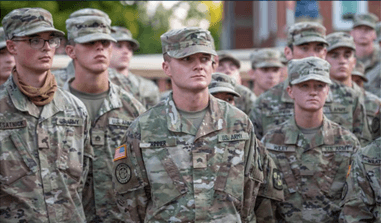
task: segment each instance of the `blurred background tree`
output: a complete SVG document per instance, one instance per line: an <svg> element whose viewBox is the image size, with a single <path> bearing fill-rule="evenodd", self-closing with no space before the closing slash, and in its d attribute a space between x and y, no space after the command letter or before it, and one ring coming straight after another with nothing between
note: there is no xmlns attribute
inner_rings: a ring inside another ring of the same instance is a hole
<svg viewBox="0 0 381 223"><path fill-rule="evenodd" d="M151 1L0 1L0 19L2 20L5 15L16 8L29 7L41 7L51 12L53 16L54 24L56 28L66 32L65 22L71 13L82 8L94 8L99 9L107 13L112 21L112 25L123 26L130 29L135 39L139 40L141 48L136 54L146 54L161 53L161 45L160 36L171 28L178 28L186 26L196 26L208 29L210 30L215 41L216 48L219 49L219 39L221 27L222 11L222 3L214 1L167 1L169 2L159 1L155 2Z"/></svg>

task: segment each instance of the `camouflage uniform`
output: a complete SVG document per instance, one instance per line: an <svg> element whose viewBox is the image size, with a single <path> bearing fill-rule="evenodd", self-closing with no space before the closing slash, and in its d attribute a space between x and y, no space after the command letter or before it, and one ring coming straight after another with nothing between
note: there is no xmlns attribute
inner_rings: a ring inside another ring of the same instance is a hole
<svg viewBox="0 0 381 223"><path fill-rule="evenodd" d="M156 85L154 81L148 79L138 75L132 74L130 71L127 76L122 75L126 80L119 80L120 82L127 81L131 83L134 87L132 94L144 105L145 105L147 109L152 107L159 102L160 98L160 94L158 86ZM139 49L139 42L132 38L131 32L127 29L123 27L113 26L111 36L118 41L126 41L130 42L132 46L134 51ZM113 79L110 80L114 81Z"/></svg>
<svg viewBox="0 0 381 223"><path fill-rule="evenodd" d="M4 88L0 90L0 197L0 222L86 222L81 199L84 183L86 181L90 160L93 156L88 133L90 123L86 109L83 103L75 97L59 88L55 91L53 101L39 108L34 104L23 94L15 83L12 74L4 84ZM25 36L47 31L63 33L54 29L52 17L48 11L40 8L24 8L14 10L4 17L2 21L8 40L15 36Z"/></svg>
<svg viewBox="0 0 381 223"><path fill-rule="evenodd" d="M224 92L229 93L235 96L236 97L240 97L240 95L234 90L236 85L236 80L229 76L223 73L219 73L217 72L212 74L212 80L208 87L209 89L209 93L213 94L215 93Z"/></svg>
<svg viewBox="0 0 381 223"><path fill-rule="evenodd" d="M329 120L324 115L322 125L318 131L309 142L308 140L297 125L293 115L287 121L267 132L262 141L265 146L278 167L283 178L285 201L279 204L278 211L281 217L278 222L337 222L341 210L339 204L341 195L344 185L346 174L348 170L352 156L360 146L359 142L353 134L344 128ZM329 83L329 64L324 60L314 57L310 57L299 60L292 60L289 62L290 82L294 84L310 80L316 80Z"/></svg>
<svg viewBox="0 0 381 223"><path fill-rule="evenodd" d="M209 105L207 109L200 128L196 130L191 123L180 115L170 94L166 99L136 119L130 126L121 146L116 149L114 160L114 182L118 205L121 211L125 212L128 222L249 222L262 221L268 216L273 216L271 199L283 199L282 191L273 189L273 162L268 158L266 150L257 143L251 122L244 113L232 106L209 95ZM174 30L162 35L163 52L174 58L179 58L199 52L215 55L214 46L209 32L198 28L185 28L180 30ZM262 182L267 182L266 187L261 189L262 197L257 199L258 191ZM263 210L258 216L254 215L254 210ZM170 45L169 41L176 42Z"/></svg>
<svg viewBox="0 0 381 223"><path fill-rule="evenodd" d="M379 132L380 124L379 115L381 111L381 98L380 98L373 94L363 89L362 88L363 92L365 105L368 124L368 126L372 135L372 140L374 140L381 136ZM357 62L355 68L352 72L352 76L354 75L362 77L363 81L368 83L368 79L364 76L364 66L361 62Z"/></svg>
<svg viewBox="0 0 381 223"><path fill-rule="evenodd" d="M354 156L350 172L347 178L345 188L342 195L342 212L340 216L340 222L368 222L381 223L381 153L381 137L380 137L366 147L359 150Z"/></svg>
<svg viewBox="0 0 381 223"><path fill-rule="evenodd" d="M366 119L364 103L360 93L340 83L334 81L330 86L330 91L324 107L324 113L328 118L354 133L364 145L371 140L371 136ZM288 83L287 80L270 89L258 97L251 111L249 116L255 127L257 137L260 138L269 130L284 122L293 115L293 100L288 96L287 89ZM325 28L319 24L309 23L300 23L290 27L288 34L288 45L294 44L295 45L313 41L327 43L325 39ZM289 73L289 76L293 74Z"/></svg>
<svg viewBox="0 0 381 223"><path fill-rule="evenodd" d="M368 82L364 83L364 89L374 94L379 97L381 97L381 63L379 63L376 65L371 69L366 72L366 76L368 80ZM381 53L380 56L381 58Z"/></svg>
<svg viewBox="0 0 381 223"><path fill-rule="evenodd" d="M145 111L144 106L130 94L109 81L109 86L108 93L96 116L92 119L90 134L91 142L94 152L94 158L91 164L83 195L83 204L87 222L122 222L123 218L117 206L112 186L112 166L114 150L120 143L123 136L126 132L128 127L133 120ZM66 27L68 31L69 40L76 42L79 40L83 43L100 40L110 39L109 30L101 28L96 28L87 29L85 25L98 23L100 27L104 26L109 27L111 22L106 14L100 10L87 8L76 11L72 13L66 22ZM64 89L70 92L70 83L75 79L74 77L64 84Z"/></svg>

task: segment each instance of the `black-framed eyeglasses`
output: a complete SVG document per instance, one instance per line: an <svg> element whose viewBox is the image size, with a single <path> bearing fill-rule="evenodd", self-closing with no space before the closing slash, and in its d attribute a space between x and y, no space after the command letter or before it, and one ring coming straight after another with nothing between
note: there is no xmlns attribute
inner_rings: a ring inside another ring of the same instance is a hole
<svg viewBox="0 0 381 223"><path fill-rule="evenodd" d="M30 46L35 49L40 49L44 47L45 43L45 42L49 42L48 43L51 48L58 48L60 45L61 40L60 37L54 37L50 39L46 40L42 38L38 37L31 37L33 38L17 39L11 39L14 41L28 41L30 42Z"/></svg>

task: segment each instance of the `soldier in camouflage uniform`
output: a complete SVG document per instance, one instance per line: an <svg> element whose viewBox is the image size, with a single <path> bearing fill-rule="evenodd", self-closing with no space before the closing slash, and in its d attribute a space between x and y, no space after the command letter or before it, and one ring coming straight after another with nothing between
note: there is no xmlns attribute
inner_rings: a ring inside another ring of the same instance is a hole
<svg viewBox="0 0 381 223"><path fill-rule="evenodd" d="M243 112L231 105L215 98L207 92L213 69L212 57L217 55L214 49L214 42L208 30L192 27L169 31L161 36L164 60L162 69L171 79L174 93L135 120L130 126L121 146L116 149L114 160L114 183L120 210L124 212L128 222L253 222L272 222L274 218L272 210L274 204L271 199L281 200L284 193L273 186L274 171L272 159L268 159L267 153L256 140L251 122ZM262 197L258 196L258 191L262 182L266 182L266 188L261 189Z"/></svg>
<svg viewBox="0 0 381 223"><path fill-rule="evenodd" d="M342 194L342 211L340 217L340 222L368 222L381 223L381 145L381 137L380 137L364 148L360 149L354 156L350 172L347 178L345 188Z"/></svg>
<svg viewBox="0 0 381 223"><path fill-rule="evenodd" d="M135 91L131 93L148 108L152 107L159 102L160 96L159 89L154 82L139 75L135 75L129 71L129 67L130 61L133 55L133 51L139 50L139 42L132 38L131 32L127 29L123 27L113 26L111 34L113 38L117 40L117 43L113 43L113 48L111 60L110 67L115 69L119 73L123 74L123 76L127 81L131 82L134 87L137 88L137 92ZM114 79L111 80L114 81Z"/></svg>
<svg viewBox="0 0 381 223"><path fill-rule="evenodd" d="M280 68L284 67L281 61L281 54L278 49L266 48L264 49L258 49L252 52L250 56L251 68L248 72L250 76L254 83L252 90L257 97L271 88L280 83L281 72Z"/></svg>
<svg viewBox="0 0 381 223"><path fill-rule="evenodd" d="M110 42L115 41L110 34L110 27L111 21L106 13L96 9L87 8L73 12L66 21L66 28L68 32L68 37L69 45L66 46L67 55L71 57L75 66L75 77L68 80L65 84L64 89L72 93L84 102L90 115L91 121L91 127L90 134L91 142L94 152L94 159L91 164L83 196L83 202L86 218L88 222L118 222L123 221L122 215L119 211L113 191L112 184L112 170L114 150L120 143L122 138L131 122L137 117L145 111L144 106L131 95L116 85L109 81L107 69L109 65L110 61L112 46Z"/></svg>
<svg viewBox="0 0 381 223"><path fill-rule="evenodd" d="M353 155L361 145L353 133L333 122L323 115L324 104L330 89L328 85L332 83L329 77L330 66L328 62L316 57L308 57L303 59L296 59L289 61L288 67L289 75L289 84L287 91L294 102L294 115L288 120L275 128L268 131L262 141L280 170L279 174L283 176L285 201L280 203L277 210L282 215L278 222L337 222L340 214L340 198L344 185L347 172Z"/></svg>
<svg viewBox="0 0 381 223"><path fill-rule="evenodd" d="M232 77L227 75L223 73L218 73L218 72L212 74L212 80L208 87L209 89L209 93L213 95L213 96L217 98L225 101L233 105L235 105L235 97L240 97L240 95L234 90L236 85L236 80Z"/></svg>
<svg viewBox="0 0 381 223"><path fill-rule="evenodd" d="M6 39L4 31L2 27L0 27L0 86L7 80L11 73L13 66L14 68L15 63L13 55L11 55L6 46Z"/></svg>
<svg viewBox="0 0 381 223"><path fill-rule="evenodd" d="M249 113L251 107L256 99L256 97L254 93L248 88L247 87L242 85L241 78L239 70L241 65L239 60L234 56L233 55L226 52L222 52L218 53L218 60L219 58L217 69L216 67L216 72L219 72L224 73L235 78L237 83L235 87L235 91L241 96L235 99L235 106L247 114Z"/></svg>
<svg viewBox="0 0 381 223"><path fill-rule="evenodd" d="M355 69L352 72L352 77L353 81L357 83L362 89L363 92L365 105L368 124L369 128L372 135L372 140L374 140L381 136L379 132L380 124L378 115L380 114L381 110L381 98L380 98L373 94L363 89L363 84L368 81L364 74L364 70L365 70L364 66L361 62L357 61Z"/></svg>
<svg viewBox="0 0 381 223"><path fill-rule="evenodd" d="M330 86L330 91L324 106L324 114L331 120L339 124L353 132L363 144L368 143L371 139L371 135L366 121L365 108L361 99L361 94L346 86L333 80ZM250 118L254 124L257 137L260 138L270 129L282 123L293 115L293 101L287 93L288 82L286 81L275 86L257 98L250 114ZM326 55L326 51L327 42L325 39L325 29L321 24L305 22L295 24L288 29L288 45L285 49L285 54L287 59L298 59L310 56L316 56L324 59Z"/></svg>
<svg viewBox="0 0 381 223"><path fill-rule="evenodd" d="M363 14L356 14L353 19L353 27L350 33L353 37L356 45L356 55L357 59L363 63L365 67L365 75L368 76L368 72L374 68L380 61L380 53L378 45L374 42L377 38L376 29L376 24L379 19L377 16L371 13L365 13Z"/></svg>
<svg viewBox="0 0 381 223"><path fill-rule="evenodd" d="M55 49L60 45L60 38L64 33L54 28L52 16L46 9L36 8L22 8L14 10L5 16L2 21L7 41L7 49L14 55L16 63L11 75L0 92L0 222L86 222L81 198L88 171L90 161L93 156L92 148L89 144L89 118L84 104L77 98L57 87L54 77L50 72Z"/></svg>

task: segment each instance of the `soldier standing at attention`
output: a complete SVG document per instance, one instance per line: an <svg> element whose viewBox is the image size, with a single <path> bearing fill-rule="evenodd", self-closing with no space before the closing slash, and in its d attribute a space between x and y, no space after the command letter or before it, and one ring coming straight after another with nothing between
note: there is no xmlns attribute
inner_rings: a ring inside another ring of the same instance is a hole
<svg viewBox="0 0 381 223"><path fill-rule="evenodd" d="M254 83L252 90L257 97L271 88L280 83L281 72L280 68L284 66L281 62L281 53L276 49L264 48L266 49L258 49L251 53L250 57L251 65L251 69L247 72L250 76Z"/></svg>
<svg viewBox="0 0 381 223"><path fill-rule="evenodd" d="M6 46L6 39L4 31L2 27L0 27L0 86L7 80L10 75L13 68L15 64L15 61L13 55L11 55Z"/></svg>
<svg viewBox="0 0 381 223"><path fill-rule="evenodd" d="M212 78L211 82L208 87L209 89L209 93L213 95L213 96L217 98L225 101L233 105L235 105L235 97L240 97L240 95L234 90L236 85L236 81L232 77L222 73L212 73Z"/></svg>
<svg viewBox="0 0 381 223"><path fill-rule="evenodd" d="M60 38L65 33L54 28L52 16L49 12L41 8L20 8L12 11L3 18L2 23L6 37L7 49L14 56L16 64L11 75L0 90L0 222L82 222L86 222L81 198L88 171L90 160L93 156L91 147L89 143L89 118L84 104L78 99L62 89L58 88L54 77L50 71L55 50L60 44Z"/></svg>
<svg viewBox="0 0 381 223"><path fill-rule="evenodd" d="M356 66L356 60L355 55L356 47L354 42L353 37L346 33L342 32L337 32L327 35L327 41L329 44L328 51L326 59L331 65L330 71L330 75L331 79L336 80L353 89L361 93L363 99L366 112L369 130L372 135L372 141L380 136L373 135L374 131L372 127L379 128L379 127L372 126L372 121L376 118L378 118L378 114L380 107L380 100L374 95L369 95L372 93L365 94L365 91L356 84L352 79L352 73Z"/></svg>
<svg viewBox="0 0 381 223"><path fill-rule="evenodd" d="M324 113L329 119L350 130L359 138L360 142L366 144L371 140L371 136L366 119L364 103L361 94L346 86L336 81L332 81L329 94L324 105ZM293 115L294 102L289 96L287 92L288 80L275 86L257 98L249 116L254 125L257 137L260 138L270 129L275 127L285 121ZM303 22L292 25L288 30L288 45L285 49L285 55L288 60L297 59L313 56L325 59L327 51L327 42L325 38L325 28L321 25L317 23L306 22Z"/></svg>
<svg viewBox="0 0 381 223"><path fill-rule="evenodd" d="M342 194L342 211L340 217L340 222L345 223L369 222L380 223L381 221L381 208L380 204L381 194L381 136L367 146L359 150L354 156L350 172L347 178L345 188Z"/></svg>
<svg viewBox="0 0 381 223"><path fill-rule="evenodd" d="M326 118L323 114L324 104L328 96L330 80L329 75L330 66L328 62L316 57L309 57L302 59L296 59L289 61L288 68L289 74L287 91L290 97L294 102L294 115L288 120L277 127L268 131L261 141L268 150L284 178L284 187L285 201L279 204L278 210L285 222L337 222L341 210L339 204L347 172L350 165L352 156L360 146L358 139L349 131Z"/></svg>
<svg viewBox="0 0 381 223"><path fill-rule="evenodd" d="M68 32L68 44L66 47L66 54L73 59L75 70L75 77L70 79L65 83L64 88L80 99L85 104L91 119L91 127L90 134L91 142L94 152L94 159L90 166L88 178L83 195L83 204L86 217L88 222L114 222L123 221L122 215L118 209L112 186L112 169L114 153L114 149L118 146L130 123L137 117L145 111L144 106L139 102L133 96L109 81L107 69L110 62L112 47L111 42L115 41L110 34L110 27L111 21L107 14L97 9L86 8L73 12L66 21L66 28Z"/></svg>
<svg viewBox="0 0 381 223"><path fill-rule="evenodd" d="M232 77L236 80L235 91L241 96L235 99L235 106L247 114L248 114L256 98L255 94L248 88L242 85L241 75L239 71L241 64L239 60L233 55L226 52L220 52L218 55L218 65L216 68L216 72L223 73Z"/></svg>
<svg viewBox="0 0 381 223"><path fill-rule="evenodd" d="M152 81L141 76L131 73L129 69L130 65L130 61L133 56L133 52L139 49L139 45L138 41L132 38L131 32L127 29L123 27L113 26L111 35L118 42L114 43L113 41L113 47L111 59L110 67L114 69L121 74L136 88L137 88L137 92L132 92L132 94L148 108L152 107L159 102L160 96L159 89L156 84Z"/></svg>
<svg viewBox="0 0 381 223"><path fill-rule="evenodd" d="M273 186L274 178L278 179L278 175L274 176L273 161L268 158L267 151L260 147L255 137L253 127L246 114L233 106L210 95L208 91L208 87L215 64L213 57L217 55L214 49L214 41L209 31L199 28L192 27L168 31L161 36L164 61L162 67L165 73L171 78L173 92L163 101L136 119L130 126L121 145L115 151L113 180L120 210L125 213L125 218L130 222L263 222L268 218L270 222L275 218L272 211L274 200L282 200L283 192ZM262 197L258 196L258 190L263 181L267 183Z"/></svg>

